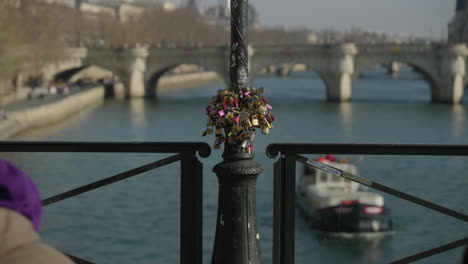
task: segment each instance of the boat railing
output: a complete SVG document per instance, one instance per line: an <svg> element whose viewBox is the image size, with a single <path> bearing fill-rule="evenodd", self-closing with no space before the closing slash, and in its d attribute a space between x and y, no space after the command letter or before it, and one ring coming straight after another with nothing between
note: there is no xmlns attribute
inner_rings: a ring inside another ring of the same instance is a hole
<svg viewBox="0 0 468 264"><path fill-rule="evenodd" d="M268 145L266 152L271 159L279 156L279 160L274 163L274 199L273 204L274 208L273 231L273 264L295 264L295 218L296 162L310 164L308 158L301 155L308 154L335 154L358 155L377 155L440 156L468 156L468 146L460 145L431 145L399 144L355 144L301 143L277 143ZM330 166L325 166L318 168L391 195L463 221L468 223L468 215L464 214L404 192L397 190L371 180L338 170ZM437 247L391 262L391 264L402 264L411 263L468 244L468 236L453 242Z"/></svg>
<svg viewBox="0 0 468 264"><path fill-rule="evenodd" d="M64 200L102 187L176 162L180 162L181 191L180 222L180 264L202 264L202 197L203 165L198 159L196 154L204 158L210 156L211 150L208 144L199 142L143 142L139 143L133 142L33 142L4 141L0 143L0 152L8 152L41 153L45 152L62 153L171 153L175 155L155 161L85 185L48 198L42 201L44 207ZM83 263L88 264L93 262L71 255L67 254L75 263Z"/></svg>

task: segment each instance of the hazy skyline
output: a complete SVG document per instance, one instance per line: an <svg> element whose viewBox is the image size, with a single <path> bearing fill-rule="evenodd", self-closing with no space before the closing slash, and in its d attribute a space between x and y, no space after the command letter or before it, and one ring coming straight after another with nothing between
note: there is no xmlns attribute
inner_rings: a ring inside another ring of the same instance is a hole
<svg viewBox="0 0 468 264"><path fill-rule="evenodd" d="M269 27L278 26L289 28L299 28L304 27L312 29L333 29L342 31L355 26L373 31L399 34L405 36L410 35L440 38L443 32L445 37L447 33L447 25L454 15L456 0L287 0L250 0L249 3L253 5L258 11L262 25ZM220 0L198 0L200 8L204 8L217 4ZM174 0L179 5L187 0Z"/></svg>

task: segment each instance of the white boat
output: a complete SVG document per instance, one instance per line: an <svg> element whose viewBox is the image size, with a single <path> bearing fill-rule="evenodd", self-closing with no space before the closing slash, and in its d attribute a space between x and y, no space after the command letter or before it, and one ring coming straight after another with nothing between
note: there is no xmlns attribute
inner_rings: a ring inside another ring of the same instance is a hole
<svg viewBox="0 0 468 264"><path fill-rule="evenodd" d="M297 190L297 202L299 207L311 224L322 231L334 233L378 233L387 232L392 230L392 222L390 218L390 210L384 206L384 200L383 196L377 193L365 190L360 184L346 179L328 172L306 165L300 178ZM316 161L335 168L342 171L357 175L357 167L345 160L336 161L334 157L330 155L326 157L321 157Z"/></svg>

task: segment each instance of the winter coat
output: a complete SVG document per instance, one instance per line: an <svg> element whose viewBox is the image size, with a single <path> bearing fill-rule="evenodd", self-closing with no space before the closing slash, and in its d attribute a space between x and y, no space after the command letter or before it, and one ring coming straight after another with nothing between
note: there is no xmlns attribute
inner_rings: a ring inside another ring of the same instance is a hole
<svg viewBox="0 0 468 264"><path fill-rule="evenodd" d="M73 262L63 254L55 249L47 245L41 240L39 235L34 229L31 221L22 215L10 209L0 208L0 264L72 264Z"/></svg>

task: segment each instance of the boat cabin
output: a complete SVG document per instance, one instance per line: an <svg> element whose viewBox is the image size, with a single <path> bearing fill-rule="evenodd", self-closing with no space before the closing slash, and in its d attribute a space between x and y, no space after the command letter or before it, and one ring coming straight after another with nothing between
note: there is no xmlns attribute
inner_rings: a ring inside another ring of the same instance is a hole
<svg viewBox="0 0 468 264"><path fill-rule="evenodd" d="M326 188L330 190L342 191L347 192L354 192L359 188L359 184L355 182L350 181L346 179L332 174L306 165L303 172L300 182L301 187L304 191L309 186L314 186L318 188ZM339 162L333 162L328 160L320 161L320 162L346 172L356 175L357 173L357 169L354 165L347 162L337 161Z"/></svg>

